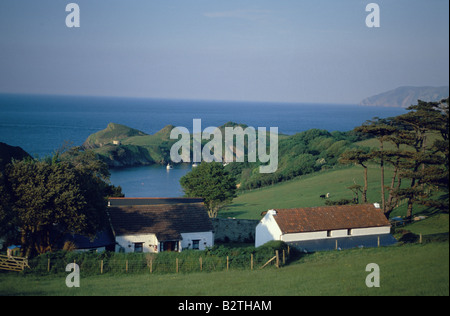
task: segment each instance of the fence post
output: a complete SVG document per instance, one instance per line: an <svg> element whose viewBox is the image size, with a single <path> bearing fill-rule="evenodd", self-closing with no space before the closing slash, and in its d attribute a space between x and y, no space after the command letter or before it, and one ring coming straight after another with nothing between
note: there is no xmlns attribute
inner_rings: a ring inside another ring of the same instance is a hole
<svg viewBox="0 0 450 316"><path fill-rule="evenodd" d="M420 233L419 238L419 243L422 244L422 233Z"/></svg>
<svg viewBox="0 0 450 316"><path fill-rule="evenodd" d="M200 264L200 271L202 271L202 257L199 258Z"/></svg>
<svg viewBox="0 0 450 316"><path fill-rule="evenodd" d="M377 246L380 247L380 236L378 236L377 242Z"/></svg>
<svg viewBox="0 0 450 316"><path fill-rule="evenodd" d="M283 265L285 265L286 261L286 256L284 248L283 250Z"/></svg>
<svg viewBox="0 0 450 316"><path fill-rule="evenodd" d="M101 261L101 268L100 271L101 269L101 274L103 274L103 258Z"/></svg>
<svg viewBox="0 0 450 316"><path fill-rule="evenodd" d="M50 258L48 258L48 262L47 269L48 273L50 270Z"/></svg>
<svg viewBox="0 0 450 316"><path fill-rule="evenodd" d="M251 270L253 271L254 260L253 255L252 253L251 255Z"/></svg>
<svg viewBox="0 0 450 316"><path fill-rule="evenodd" d="M227 256L227 272L229 269L229 256Z"/></svg>
<svg viewBox="0 0 450 316"><path fill-rule="evenodd" d="M126 272L128 272L128 260L126 260Z"/></svg>
<svg viewBox="0 0 450 316"><path fill-rule="evenodd" d="M279 268L279 252L280 251L276 250L276 267Z"/></svg>
<svg viewBox="0 0 450 316"><path fill-rule="evenodd" d="M177 257L176 259L176 273L180 272L179 271L179 262Z"/></svg>
<svg viewBox="0 0 450 316"><path fill-rule="evenodd" d="M150 262L150 272L152 275L152 263L153 259L151 257Z"/></svg>

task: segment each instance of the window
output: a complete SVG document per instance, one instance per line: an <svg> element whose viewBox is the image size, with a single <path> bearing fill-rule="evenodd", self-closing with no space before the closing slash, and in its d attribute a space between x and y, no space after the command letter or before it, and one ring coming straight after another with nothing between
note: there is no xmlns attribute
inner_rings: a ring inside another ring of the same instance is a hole
<svg viewBox="0 0 450 316"><path fill-rule="evenodd" d="M350 236L353 234L353 230L352 229L348 229L347 231L347 235Z"/></svg>
<svg viewBox="0 0 450 316"><path fill-rule="evenodd" d="M140 243L134 243L134 252L137 253L142 253L143 251L143 244L142 242Z"/></svg>
<svg viewBox="0 0 450 316"><path fill-rule="evenodd" d="M332 232L333 231L329 230L327 232L327 237L331 237L332 236Z"/></svg>
<svg viewBox="0 0 450 316"><path fill-rule="evenodd" d="M200 250L199 249L200 240L193 240L192 243L192 249Z"/></svg>

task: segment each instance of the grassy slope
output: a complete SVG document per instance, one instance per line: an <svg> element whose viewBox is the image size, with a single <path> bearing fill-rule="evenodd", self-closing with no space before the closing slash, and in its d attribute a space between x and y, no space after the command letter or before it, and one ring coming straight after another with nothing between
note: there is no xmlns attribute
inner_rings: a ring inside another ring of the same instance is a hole
<svg viewBox="0 0 450 316"><path fill-rule="evenodd" d="M65 275L36 276L32 275L23 276L15 273L0 273L0 295L157 295L236 296L339 295L449 295L449 242L423 244L415 244L382 248L354 249L337 252L333 251L310 254L279 270L272 268L262 270L203 273L156 275L117 275L109 274L84 277L81 273L81 288L67 288L65 284ZM357 166L324 172L248 193L239 197L224 215L231 215L243 218L259 218L259 213L270 205L274 207L288 207L321 205L325 202L318 196L317 192L331 192L333 198L351 197L351 192L345 188L353 182L353 176L358 183L362 177L362 170ZM412 232L426 234L448 232L449 214L441 214L408 226ZM368 274L364 269L368 263L376 263L380 266L381 280L381 288L366 288L365 279ZM375 201L379 194L378 170L371 167L369 175L373 192L368 196L371 202Z"/></svg>
<svg viewBox="0 0 450 316"><path fill-rule="evenodd" d="M170 151L171 144L176 141L170 140L170 133L173 127L172 125L169 125L153 135L149 135L123 125L110 123L106 129L98 132L89 136L84 145L91 148L110 165L114 165L114 159L126 165L128 161L137 161L144 164L153 163L162 163L168 159L167 155ZM116 146L111 143L115 140L121 140L121 145Z"/></svg>
<svg viewBox="0 0 450 316"><path fill-rule="evenodd" d="M251 219L260 219L261 212L276 208L312 207L325 205L325 200L319 197L323 194L330 193L330 200L339 200L343 198L349 199L353 198L352 192L347 188L354 184L354 180L358 184L362 185L364 184L362 167L356 166L321 172L305 176L286 182L269 187L247 192L235 198L232 204L219 213L221 217L231 217ZM369 184L368 199L370 203L380 202L380 178L379 169L375 166L370 166L368 176ZM385 180L387 186L389 184L391 172L387 169ZM393 217L402 212L401 207L397 212L393 212Z"/></svg>
<svg viewBox="0 0 450 316"><path fill-rule="evenodd" d="M105 129L91 135L86 140L84 146L92 148L110 143L111 143L115 140L119 140L126 139L130 137L138 136L142 136L146 135L146 134L138 130L128 127L124 125L113 123L109 123Z"/></svg>
<svg viewBox="0 0 450 316"><path fill-rule="evenodd" d="M332 251L309 255L281 269L270 268L263 270L202 273L159 275L102 275L85 277L81 274L80 288L67 288L65 284L66 275L54 276L24 276L14 273L0 273L0 295L150 295L235 296L256 296L327 295L449 295L449 243L420 244L395 247L345 250L340 252ZM367 288L364 281L369 273L364 270L368 263L377 263L380 268L381 288Z"/></svg>
<svg viewBox="0 0 450 316"><path fill-rule="evenodd" d="M427 218L424 220L413 223L407 226L407 230L415 234L420 234L427 235L432 234L449 233L449 214L437 214L437 215Z"/></svg>

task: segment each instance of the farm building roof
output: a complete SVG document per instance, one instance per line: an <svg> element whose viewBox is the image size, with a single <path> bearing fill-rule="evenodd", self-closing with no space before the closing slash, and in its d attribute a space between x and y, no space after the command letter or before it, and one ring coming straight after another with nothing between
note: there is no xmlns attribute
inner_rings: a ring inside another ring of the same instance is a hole
<svg viewBox="0 0 450 316"><path fill-rule="evenodd" d="M375 227L390 226L389 222L380 209L371 204L365 204L363 205L353 205L331 206L308 208L282 209L276 209L276 215L273 216L279 227L284 234L289 233L311 232L320 231L346 229Z"/></svg>
<svg viewBox="0 0 450 316"><path fill-rule="evenodd" d="M202 232L212 231L213 227L202 200L196 199L172 199L166 198L164 199L111 199L108 210L115 235L155 234L159 240L181 240L181 233Z"/></svg>

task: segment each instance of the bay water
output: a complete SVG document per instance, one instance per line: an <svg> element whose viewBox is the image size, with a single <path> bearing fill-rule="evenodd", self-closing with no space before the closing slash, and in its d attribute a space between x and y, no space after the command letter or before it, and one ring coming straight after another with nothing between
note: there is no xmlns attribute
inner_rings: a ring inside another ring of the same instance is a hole
<svg viewBox="0 0 450 316"><path fill-rule="evenodd" d="M291 135L313 128L335 131L348 131L374 117L386 118L406 113L402 108L367 107L355 105L260 102L185 100L72 96L26 95L0 94L0 141L13 146L19 146L36 158L50 155L66 143L76 146L80 145L92 134L106 128L107 124L111 122L125 125L142 131L149 134L153 134L170 124L176 126L182 126L192 131L193 119L202 119L202 129L212 126L220 126L230 121L256 127L278 127L280 133ZM170 171L164 166L151 166L116 169L111 169L111 182L116 185L120 185L127 197L178 197L184 195L178 182L180 178L191 170L192 166L186 165L175 166Z"/></svg>

